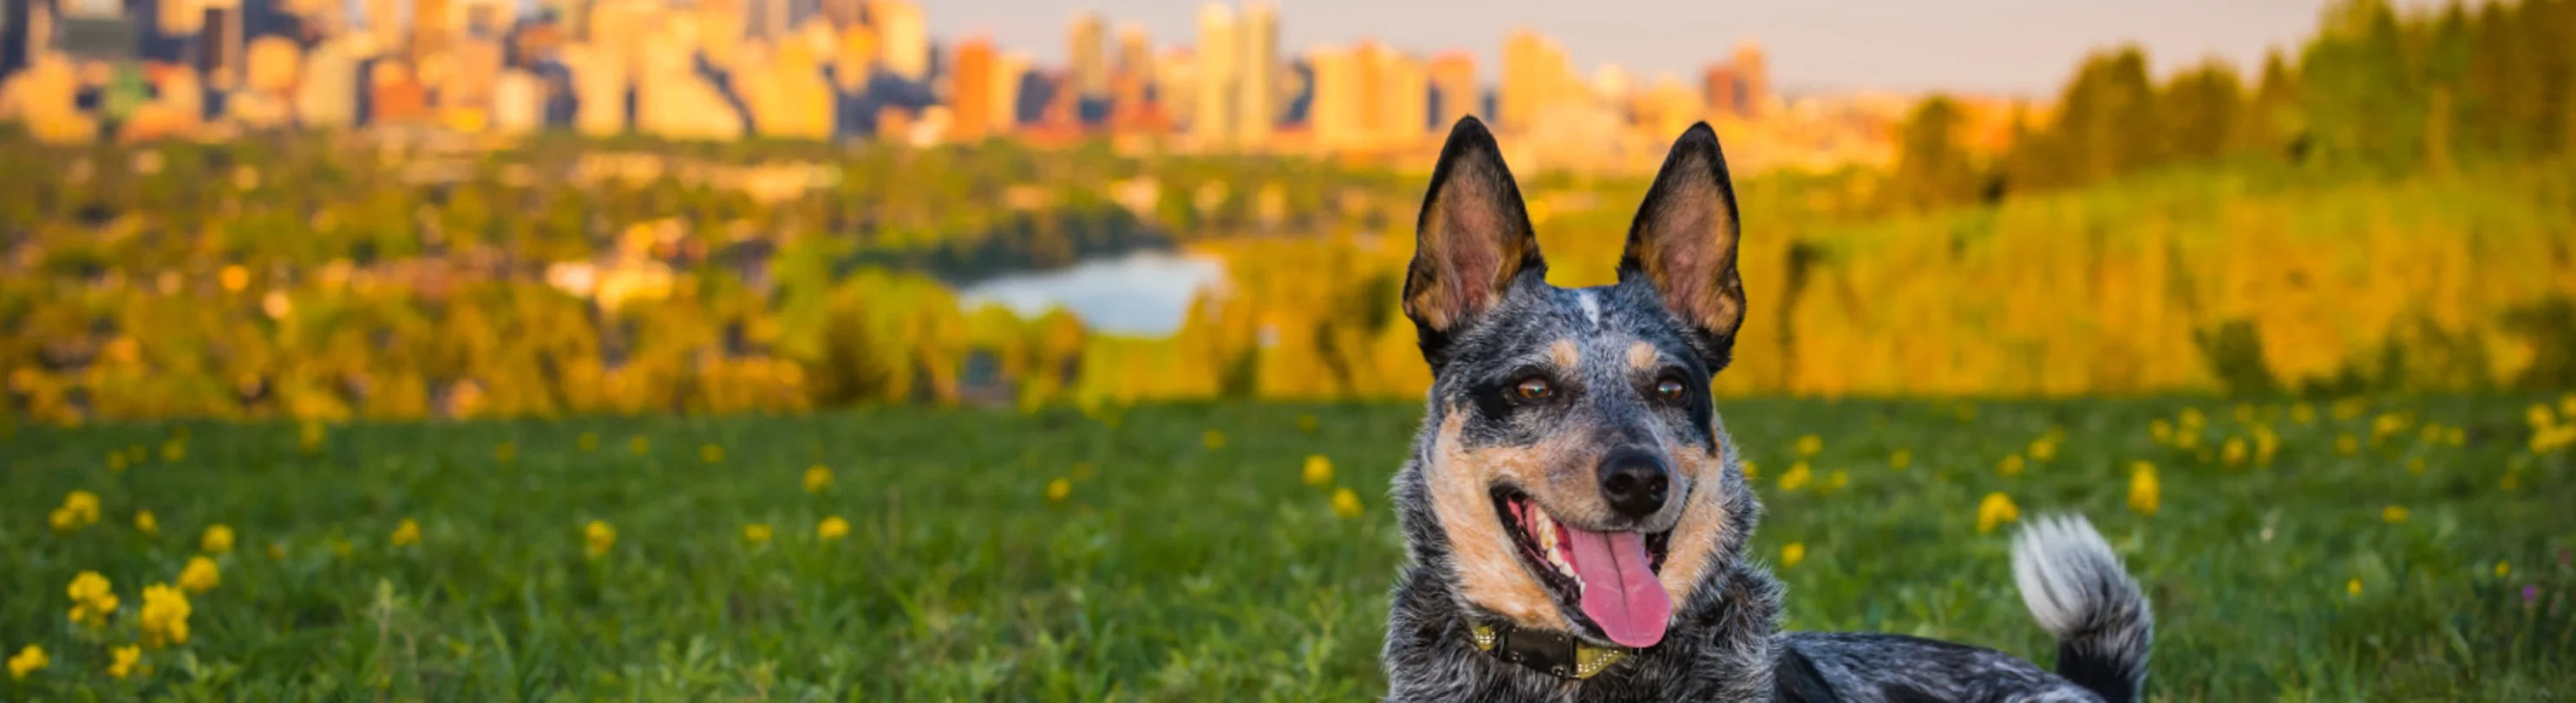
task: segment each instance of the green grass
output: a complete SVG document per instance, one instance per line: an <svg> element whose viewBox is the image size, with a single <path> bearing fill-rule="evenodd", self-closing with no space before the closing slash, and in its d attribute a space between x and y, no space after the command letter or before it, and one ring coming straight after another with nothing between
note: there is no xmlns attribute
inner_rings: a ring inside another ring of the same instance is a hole
<svg viewBox="0 0 2576 703"><path fill-rule="evenodd" d="M1136 407L1110 423L1073 414L894 409L810 415L337 426L308 454L289 423L21 427L0 443L0 650L42 645L52 666L0 687L0 699L524 699L1358 700L1383 690L1374 656L1401 540L1383 496L1417 420L1418 406L1215 405ZM1805 561L1777 570L1790 587L1789 624L1800 629L1872 629L1960 640L2047 660L2053 649L2012 590L2005 531L1977 532L1979 499L2003 491L2023 512L2084 511L2108 535L2150 592L2159 618L2150 697L2167 700L2540 700L2569 697L2576 670L2575 480L2566 451L2534 456L2522 398L2396 400L2349 419L2272 420L2284 442L2271 467L2237 467L2153 442L2148 423L2194 404L2208 412L2205 447L2244 432L2228 404L2177 400L1981 403L1969 421L1950 403L1727 400L1719 407L1758 470L1768 513L1754 548L1775 564L1785 544L1803 543ZM175 580L208 524L239 532L215 590L194 595L189 644L145 654L148 670L121 682L105 675L110 646L132 643L144 585ZM67 584L84 569L107 575L123 602L112 625L95 633L67 622ZM1365 505L1356 519L1335 515L1328 491L1299 478L1308 454L1325 454ZM2465 446L2424 442L2414 426L2372 443L2371 422L2383 410L2465 430ZM75 488L99 495L105 519L68 535L50 529L47 515ZM2159 467L2162 510L2145 517L2128 508L2128 465L2144 458ZM2065 432L2056 457L2004 478L1997 463L2056 426ZM1800 434L1820 435L1810 488L1780 491ZM609 522L619 537L604 559L584 557L583 525ZM817 462L837 473L830 490L808 495L800 477ZM853 524L846 539L822 543L813 529L828 514ZM422 527L418 545L392 547L388 535L406 517ZM765 547L745 544L748 523L776 528ZM119 472L106 457L123 450L151 458ZM1049 502L1046 484L1073 476L1068 499ZM157 537L133 526L136 509L158 515ZM2364 445L2353 457L2333 449L2346 432ZM1902 447L1914 460L1900 472L1888 457Z"/></svg>

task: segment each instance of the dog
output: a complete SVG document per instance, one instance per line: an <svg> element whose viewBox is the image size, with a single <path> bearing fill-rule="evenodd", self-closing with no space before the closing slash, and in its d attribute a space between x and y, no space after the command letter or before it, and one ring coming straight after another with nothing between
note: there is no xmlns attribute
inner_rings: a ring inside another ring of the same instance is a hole
<svg viewBox="0 0 2576 703"><path fill-rule="evenodd" d="M1614 285L1571 289L1552 287L1520 193L1488 129L1470 116L1457 123L1444 146L1417 222L1417 249L1404 281L1402 305L1433 373L1426 417L1392 491L1409 557L1394 588L1382 660L1393 701L1951 701L2133 701L2143 685L2152 624L2147 602L2103 539L2079 517L2036 517L2015 539L2014 572L2027 606L2060 644L2055 674L1996 650L1884 633L1783 633L1778 624L1783 587L1744 552L1762 511L1712 405L1711 377L1726 367L1748 307L1737 270L1738 212L1722 149L1707 124L1693 126L1674 144L1631 226Z"/></svg>

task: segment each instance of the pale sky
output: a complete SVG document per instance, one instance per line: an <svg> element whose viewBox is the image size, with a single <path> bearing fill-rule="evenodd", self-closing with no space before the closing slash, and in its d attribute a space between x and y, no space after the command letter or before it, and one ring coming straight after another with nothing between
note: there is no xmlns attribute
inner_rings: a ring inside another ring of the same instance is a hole
<svg viewBox="0 0 2576 703"><path fill-rule="evenodd" d="M1496 82L1500 42L1515 27L1530 26L1554 36L1586 77L1605 62L1621 64L1641 79L1669 70L1692 82L1705 61L1726 57L1741 38L1758 37L1767 52L1775 84L1786 90L1891 89L2053 95L2087 52L2127 41L2145 46L2160 75L2210 57L2224 58L2251 72L2271 46L2291 51L2315 30L2326 0L1279 0L1282 52L1369 38L1420 54L1455 48L1476 53L1482 82ZM936 42L979 33L1048 65L1062 65L1068 22L1080 10L1099 10L1115 27L1124 21L1144 27L1157 47L1195 43L1197 2L1186 0L920 0Z"/></svg>

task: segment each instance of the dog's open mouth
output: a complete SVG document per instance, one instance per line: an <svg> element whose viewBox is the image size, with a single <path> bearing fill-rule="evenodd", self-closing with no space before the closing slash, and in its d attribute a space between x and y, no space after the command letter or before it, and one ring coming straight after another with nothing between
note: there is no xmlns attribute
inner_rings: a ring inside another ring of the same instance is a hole
<svg viewBox="0 0 2576 703"><path fill-rule="evenodd" d="M1649 647L1661 640L1671 617L1671 600L1657 577L1668 553L1670 532L1644 533L1633 531L1595 532L1565 525L1520 492L1500 486L1493 491L1498 514L1533 574L1554 594L1561 605L1568 605L1612 642L1629 647Z"/></svg>

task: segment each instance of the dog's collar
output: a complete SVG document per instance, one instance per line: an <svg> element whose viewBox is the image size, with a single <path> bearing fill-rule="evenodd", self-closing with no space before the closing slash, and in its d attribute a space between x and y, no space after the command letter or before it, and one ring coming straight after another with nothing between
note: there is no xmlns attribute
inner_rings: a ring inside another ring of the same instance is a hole
<svg viewBox="0 0 2576 703"><path fill-rule="evenodd" d="M1471 638L1477 648L1506 662L1513 663L1560 678L1580 680L1591 678L1629 656L1634 651L1626 648L1597 646L1567 634L1519 628L1509 623L1487 624L1472 624Z"/></svg>

